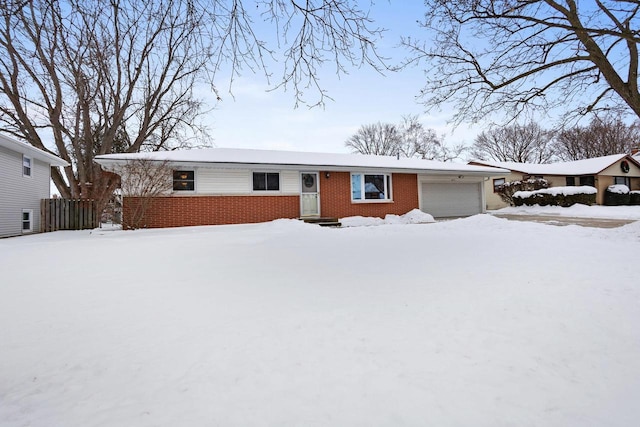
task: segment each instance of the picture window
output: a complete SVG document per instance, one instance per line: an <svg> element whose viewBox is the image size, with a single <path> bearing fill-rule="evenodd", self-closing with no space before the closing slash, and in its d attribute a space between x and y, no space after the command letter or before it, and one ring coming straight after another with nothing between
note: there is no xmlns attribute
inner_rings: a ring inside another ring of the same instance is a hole
<svg viewBox="0 0 640 427"><path fill-rule="evenodd" d="M352 201L371 200L392 200L391 189L391 175L387 174L351 174L351 183Z"/></svg>

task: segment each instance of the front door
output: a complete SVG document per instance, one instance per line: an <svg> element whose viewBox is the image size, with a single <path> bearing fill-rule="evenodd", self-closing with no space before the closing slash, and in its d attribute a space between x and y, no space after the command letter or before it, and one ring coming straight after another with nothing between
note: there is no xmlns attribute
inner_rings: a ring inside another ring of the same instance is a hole
<svg viewBox="0 0 640 427"><path fill-rule="evenodd" d="M301 216L319 216L320 212L319 199L319 191L318 172L305 172L301 174Z"/></svg>

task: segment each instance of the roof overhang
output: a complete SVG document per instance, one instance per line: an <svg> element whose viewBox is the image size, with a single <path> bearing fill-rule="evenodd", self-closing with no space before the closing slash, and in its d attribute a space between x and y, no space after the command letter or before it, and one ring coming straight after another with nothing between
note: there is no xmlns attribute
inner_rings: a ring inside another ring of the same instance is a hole
<svg viewBox="0 0 640 427"><path fill-rule="evenodd" d="M4 135L0 134L0 146L16 152L22 153L32 158L48 163L52 166L61 167L69 166L69 163L62 159L52 154L23 142L8 137Z"/></svg>
<svg viewBox="0 0 640 427"><path fill-rule="evenodd" d="M217 162L209 161L205 162L197 161L178 161L154 159L147 160L159 163L166 162L171 168L205 168L238 169L285 170L320 171L343 172L374 172L399 173L411 173L427 175L455 175L478 176L507 176L511 171L504 169L478 166L471 168L467 165L461 165L461 168L451 167L452 163L442 163L448 167L446 169L381 166L371 166L322 163L275 163L253 162ZM106 169L117 173L118 169L134 159L118 158L112 158L105 156L99 156L94 160Z"/></svg>

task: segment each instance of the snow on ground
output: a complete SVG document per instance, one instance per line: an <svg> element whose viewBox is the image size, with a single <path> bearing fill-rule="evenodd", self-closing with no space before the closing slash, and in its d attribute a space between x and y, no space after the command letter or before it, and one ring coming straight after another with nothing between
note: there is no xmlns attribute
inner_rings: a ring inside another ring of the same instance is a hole
<svg viewBox="0 0 640 427"><path fill-rule="evenodd" d="M570 207L550 206L541 206L537 205L533 206L508 207L489 212L493 214L522 215L539 215L562 216L582 218L598 218L621 219L640 220L640 206L608 206L576 204Z"/></svg>
<svg viewBox="0 0 640 427"><path fill-rule="evenodd" d="M640 221L618 228L559 227L481 216L430 224L328 229L287 219L264 224L133 231L103 230L52 233L0 240L0 426L472 426L635 426L640 416L640 282L637 278L637 255L640 251Z"/></svg>
<svg viewBox="0 0 640 427"><path fill-rule="evenodd" d="M351 227L372 226L394 224L423 224L436 222L435 221L434 217L417 209L414 209L403 215L386 214L385 218L371 217L356 216L341 218L340 221L342 227Z"/></svg>

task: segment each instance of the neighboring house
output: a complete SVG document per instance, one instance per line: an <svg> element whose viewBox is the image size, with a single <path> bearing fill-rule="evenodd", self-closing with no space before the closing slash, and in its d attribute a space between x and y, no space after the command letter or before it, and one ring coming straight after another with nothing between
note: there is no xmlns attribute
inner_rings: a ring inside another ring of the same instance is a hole
<svg viewBox="0 0 640 427"><path fill-rule="evenodd" d="M498 186L507 182L532 178L543 178L548 181L551 187L566 186L579 186L586 185L595 187L598 192L596 196L596 204L603 204L604 194L608 186L615 184L623 184L628 186L630 190L640 190L640 159L624 154L619 154L582 160L547 164L536 164L509 162L481 161L477 160L469 162L469 165L487 166L511 170L510 174L505 177L496 177L485 183L487 209L491 210L506 207L507 203L502 200L496 190Z"/></svg>
<svg viewBox="0 0 640 427"><path fill-rule="evenodd" d="M51 166L68 166L67 162L49 153L22 142L0 135L0 237L7 237L40 231L40 200L50 198Z"/></svg>
<svg viewBox="0 0 640 427"><path fill-rule="evenodd" d="M466 216L483 212L485 203L483 182L491 176L504 176L508 172L494 168L432 161L381 156L213 148L209 149L130 154L117 154L97 156L96 160L103 168L116 172L129 160L144 159L167 163L172 167L173 191L165 196L155 198L145 214L145 225L149 227L162 227L263 222L280 218L370 216L383 217L387 214L402 214L417 208L438 217ZM124 222L127 223L127 209L136 200L123 194Z"/></svg>

